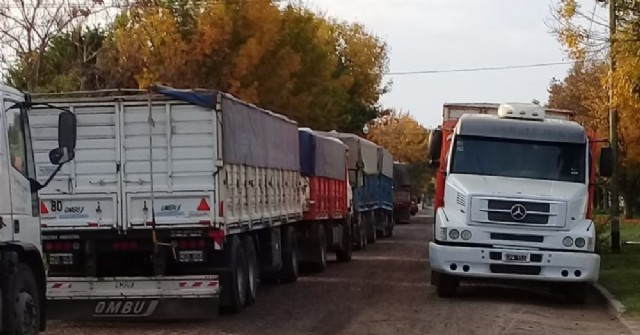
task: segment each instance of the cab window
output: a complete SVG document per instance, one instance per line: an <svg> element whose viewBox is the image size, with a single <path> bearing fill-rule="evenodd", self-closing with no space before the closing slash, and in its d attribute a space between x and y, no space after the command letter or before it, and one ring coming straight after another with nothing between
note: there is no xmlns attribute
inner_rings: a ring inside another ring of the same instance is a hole
<svg viewBox="0 0 640 335"><path fill-rule="evenodd" d="M26 177L27 176L26 153L24 125L20 116L20 109L15 108L9 110L6 112L7 122L7 127L9 150L11 165L19 172Z"/></svg>

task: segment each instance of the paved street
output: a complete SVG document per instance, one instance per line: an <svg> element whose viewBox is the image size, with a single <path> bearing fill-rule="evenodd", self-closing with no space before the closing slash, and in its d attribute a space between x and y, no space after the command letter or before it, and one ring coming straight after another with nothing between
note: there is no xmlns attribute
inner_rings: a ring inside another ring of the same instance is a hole
<svg viewBox="0 0 640 335"><path fill-rule="evenodd" d="M427 215L418 215L410 225L396 226L394 237L368 246L367 251L355 253L353 262L345 264L332 263L325 273L305 277L293 285L262 286L258 302L238 315L222 315L215 321L203 323L126 323L117 324L52 322L48 334L89 334L93 335L114 334L122 335L173 334L195 335L206 334L236 334L241 335L270 334L277 335L300 334L360 334L419 335L429 334L446 335L539 334L586 335L626 334L625 329L616 321L591 297L587 305L580 307L565 305L560 297L553 296L539 290L480 286L465 286L458 298L447 300L437 298L434 288L429 285L428 252L427 242L432 231Z"/></svg>

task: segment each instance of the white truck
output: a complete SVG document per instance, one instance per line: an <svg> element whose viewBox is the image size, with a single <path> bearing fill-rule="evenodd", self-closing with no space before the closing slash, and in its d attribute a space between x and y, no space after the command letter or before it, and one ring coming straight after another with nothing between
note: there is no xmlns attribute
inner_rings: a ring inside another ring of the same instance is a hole
<svg viewBox="0 0 640 335"><path fill-rule="evenodd" d="M611 148L600 148L592 133L570 119L574 114L566 111L546 109L536 104L445 104L442 126L432 132L429 145L429 160L437 167L434 227L434 237L429 247L429 256L433 282L440 297L453 297L461 280L481 279L522 280L551 283L562 291L571 302L583 302L589 284L598 280L600 257L594 251L596 229L590 215L596 174L596 161L599 155L599 173L603 176L610 176L613 166Z"/></svg>
<svg viewBox="0 0 640 335"><path fill-rule="evenodd" d="M158 319L199 319L215 317L220 306L234 313L256 301L258 280L270 282L296 282L300 262L306 262L321 270L326 266L326 251L333 248L343 262L351 259L350 221L348 217L327 216L320 220L304 220L305 191L301 184L298 128L295 122L217 91L200 92L175 90L167 87L156 87L147 93L100 92L37 97L48 106L33 109L30 117L35 147L47 146L54 134L53 121L59 112L50 106L68 108L78 117L78 142L75 161L67 166L43 191L41 205L44 253L49 266L47 296L51 318L72 320L137 318ZM43 156L36 156L37 175L42 180L54 167ZM342 156L345 161L347 147L343 147ZM349 200L341 199L346 209Z"/></svg>
<svg viewBox="0 0 640 335"><path fill-rule="evenodd" d="M46 147L33 148L27 113L33 105L27 95L11 87L0 84L0 127L2 135L0 139L0 188L4 194L0 206L0 334L35 334L46 329L45 288L46 276L42 256L38 191L47 185L63 165L74 158L76 118L69 110L58 110L57 123L54 119L54 133ZM43 185L36 181L34 150L53 166L52 171L43 178Z"/></svg>

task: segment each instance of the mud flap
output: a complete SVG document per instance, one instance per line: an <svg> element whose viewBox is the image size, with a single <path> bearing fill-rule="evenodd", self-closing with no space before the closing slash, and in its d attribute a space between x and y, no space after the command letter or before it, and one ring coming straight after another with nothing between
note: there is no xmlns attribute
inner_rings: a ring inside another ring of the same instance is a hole
<svg viewBox="0 0 640 335"><path fill-rule="evenodd" d="M220 289L218 275L198 276L154 277L66 278L56 277L48 278L47 289L47 312L50 319L65 320L91 320L100 319L107 320L130 319L166 319L178 320L207 319L217 317Z"/></svg>
<svg viewBox="0 0 640 335"><path fill-rule="evenodd" d="M112 320L135 319L160 320L189 320L210 319L216 317L218 313L218 298L188 298L184 299L176 298L127 299L105 298L103 299L79 300L48 300L47 305L49 319L56 320L73 320L77 321L90 320Z"/></svg>

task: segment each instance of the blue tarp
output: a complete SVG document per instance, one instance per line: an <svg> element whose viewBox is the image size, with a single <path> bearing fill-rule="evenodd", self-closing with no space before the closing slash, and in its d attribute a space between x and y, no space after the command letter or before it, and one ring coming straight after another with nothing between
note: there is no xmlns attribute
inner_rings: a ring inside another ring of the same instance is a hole
<svg viewBox="0 0 640 335"><path fill-rule="evenodd" d="M216 102L217 91L203 92L198 92L187 90L179 90L168 87L160 86L157 85L152 87L153 90L158 93L172 98L178 100L183 101L206 108L210 109L214 109Z"/></svg>
<svg viewBox="0 0 640 335"><path fill-rule="evenodd" d="M309 129L299 129L300 166L300 170L303 175L320 176L340 180L346 180L346 175L347 153L348 147L338 140L320 135Z"/></svg>

